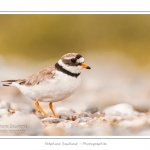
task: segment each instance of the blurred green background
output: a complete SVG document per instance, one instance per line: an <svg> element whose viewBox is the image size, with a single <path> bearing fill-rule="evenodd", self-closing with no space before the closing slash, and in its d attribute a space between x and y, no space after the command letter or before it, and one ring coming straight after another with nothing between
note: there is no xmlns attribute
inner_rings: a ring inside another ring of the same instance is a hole
<svg viewBox="0 0 150 150"><path fill-rule="evenodd" d="M30 60L40 61L47 60L53 58L57 58L68 52L90 53L93 52L97 53L98 52L121 51L127 54L136 59L139 64L143 64L150 63L150 15L113 15L115 14L109 15L55 15L50 14L44 15L0 15L0 55L6 56L4 58L9 58L13 56L28 58Z"/></svg>

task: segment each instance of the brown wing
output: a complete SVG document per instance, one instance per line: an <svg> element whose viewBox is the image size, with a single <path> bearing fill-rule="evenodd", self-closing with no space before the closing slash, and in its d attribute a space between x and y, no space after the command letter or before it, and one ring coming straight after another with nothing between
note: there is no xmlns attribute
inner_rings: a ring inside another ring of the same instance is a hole
<svg viewBox="0 0 150 150"><path fill-rule="evenodd" d="M51 67L48 67L36 73L21 81L18 82L23 85L29 85L27 86L32 85L38 84L48 78L52 78L54 75L53 70L55 69L54 66L49 66Z"/></svg>
<svg viewBox="0 0 150 150"><path fill-rule="evenodd" d="M54 74L53 70L55 70L55 67L53 66L49 66L51 67L48 67L32 75L25 79L14 80L10 80L2 81L3 82L7 82L7 84L4 84L8 86L11 85L12 82L17 82L22 85L30 86L38 84L48 78L53 78Z"/></svg>

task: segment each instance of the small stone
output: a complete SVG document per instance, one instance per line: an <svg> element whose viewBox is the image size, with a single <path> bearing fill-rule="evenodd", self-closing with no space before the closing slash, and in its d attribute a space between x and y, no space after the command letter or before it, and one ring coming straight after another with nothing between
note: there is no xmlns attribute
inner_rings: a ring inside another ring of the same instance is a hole
<svg viewBox="0 0 150 150"><path fill-rule="evenodd" d="M66 128L72 128L74 126L73 121L71 121L67 123Z"/></svg>
<svg viewBox="0 0 150 150"><path fill-rule="evenodd" d="M52 125L55 125L53 124L48 123L50 122L45 121L43 122L41 123L43 123L45 127Z"/></svg>
<svg viewBox="0 0 150 150"><path fill-rule="evenodd" d="M69 116L65 115L59 115L59 118L67 120L69 120Z"/></svg>
<svg viewBox="0 0 150 150"><path fill-rule="evenodd" d="M98 111L98 108L94 106L88 106L85 111L92 114Z"/></svg>
<svg viewBox="0 0 150 150"><path fill-rule="evenodd" d="M6 101L1 101L0 104L0 109L6 109L10 108L10 104Z"/></svg>
<svg viewBox="0 0 150 150"><path fill-rule="evenodd" d="M74 121L78 118L74 115L72 115L72 117L71 115L69 119L73 121Z"/></svg>
<svg viewBox="0 0 150 150"><path fill-rule="evenodd" d="M117 118L115 118L111 120L110 123L111 126L116 126L116 125L118 122Z"/></svg>
<svg viewBox="0 0 150 150"><path fill-rule="evenodd" d="M65 128L63 127L68 128L72 128L74 126L73 121L68 121L70 122L61 122L56 125L58 127Z"/></svg>
<svg viewBox="0 0 150 150"><path fill-rule="evenodd" d="M85 112L84 111L81 115L83 116L81 117L89 117L91 115L89 113Z"/></svg>
<svg viewBox="0 0 150 150"><path fill-rule="evenodd" d="M8 112L11 114L14 114L15 112L15 110L10 108L8 108Z"/></svg>
<svg viewBox="0 0 150 150"><path fill-rule="evenodd" d="M86 122L80 122L80 125L85 126L86 124Z"/></svg>
<svg viewBox="0 0 150 150"><path fill-rule="evenodd" d="M34 112L32 113L35 114L40 120L43 119L44 119L44 115L39 111Z"/></svg>
<svg viewBox="0 0 150 150"><path fill-rule="evenodd" d="M134 120L123 120L120 122L119 122L118 126L120 127L129 128L135 131L135 130L139 130L145 127L148 127L148 121L146 116L142 117L144 116L140 117L139 117L132 119Z"/></svg>
<svg viewBox="0 0 150 150"><path fill-rule="evenodd" d="M5 109L0 109L0 117L4 117L8 116L9 112Z"/></svg>
<svg viewBox="0 0 150 150"><path fill-rule="evenodd" d="M58 107L56 111L56 115L57 114L59 118L67 120L69 120L70 116L74 115L72 114L74 113L70 110L62 107Z"/></svg>
<svg viewBox="0 0 150 150"><path fill-rule="evenodd" d="M103 122L104 120L104 122L108 120L104 119L102 119Z"/></svg>
<svg viewBox="0 0 150 150"><path fill-rule="evenodd" d="M82 125L78 122L74 121L73 124L75 127L81 127Z"/></svg>
<svg viewBox="0 0 150 150"><path fill-rule="evenodd" d="M104 116L103 112L101 115L100 112L99 111L93 114L91 114L91 115L92 118L96 117L97 118L104 117Z"/></svg>
<svg viewBox="0 0 150 150"><path fill-rule="evenodd" d="M19 110L21 111L17 111L16 110L15 115L20 115L20 116L29 114L24 110Z"/></svg>
<svg viewBox="0 0 150 150"><path fill-rule="evenodd" d="M48 136L65 136L66 134L63 128L61 128L54 126L49 126L45 128L44 131L45 135Z"/></svg>
<svg viewBox="0 0 150 150"><path fill-rule="evenodd" d="M74 113L75 114L71 115L69 119L73 121L74 121L79 118L81 117L81 115Z"/></svg>
<svg viewBox="0 0 150 150"><path fill-rule="evenodd" d="M92 118L88 117L80 117L82 118L78 118L76 121L76 122L81 123L82 122L86 122L90 120L92 120Z"/></svg>
<svg viewBox="0 0 150 150"><path fill-rule="evenodd" d="M66 120L58 118L45 118L40 121L45 122L54 123L65 122Z"/></svg>

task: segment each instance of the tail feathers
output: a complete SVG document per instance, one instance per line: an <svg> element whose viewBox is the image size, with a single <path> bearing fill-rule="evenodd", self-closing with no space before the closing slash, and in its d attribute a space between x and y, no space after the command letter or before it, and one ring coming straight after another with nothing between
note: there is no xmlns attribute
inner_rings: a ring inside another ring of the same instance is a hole
<svg viewBox="0 0 150 150"><path fill-rule="evenodd" d="M11 86L12 84L12 82L16 82L18 80L4 80L6 81L1 81L1 84L0 85L3 86ZM3 82L4 82L4 83L3 84Z"/></svg>
<svg viewBox="0 0 150 150"><path fill-rule="evenodd" d="M8 83L10 84L2 84L2 86L10 86L12 84Z"/></svg>
<svg viewBox="0 0 150 150"><path fill-rule="evenodd" d="M18 81L19 80L5 80L0 82L10 82L10 83Z"/></svg>

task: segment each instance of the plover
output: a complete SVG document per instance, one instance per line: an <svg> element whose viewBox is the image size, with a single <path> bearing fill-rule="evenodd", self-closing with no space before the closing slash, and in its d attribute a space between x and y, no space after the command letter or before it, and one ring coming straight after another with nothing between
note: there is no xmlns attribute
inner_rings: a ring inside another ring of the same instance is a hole
<svg viewBox="0 0 150 150"><path fill-rule="evenodd" d="M84 60L83 56L77 53L68 53L64 55L63 55L56 64L48 67L24 79L12 80L8 80L2 81L4 87L5 86L14 86L18 88L22 93L35 101L35 104L39 111L45 115L46 117L50 117L41 107L39 104L39 100L41 102L49 102L49 106L52 112L54 118L57 118L57 116L53 108L53 107L52 103L55 102L63 100L69 97L70 96L79 88L81 81L80 75L82 68L91 69L89 66L84 63Z"/></svg>

